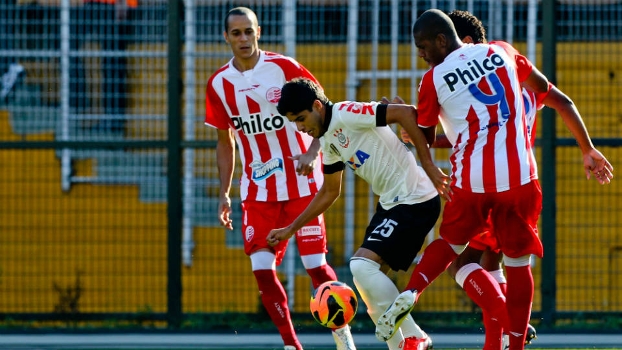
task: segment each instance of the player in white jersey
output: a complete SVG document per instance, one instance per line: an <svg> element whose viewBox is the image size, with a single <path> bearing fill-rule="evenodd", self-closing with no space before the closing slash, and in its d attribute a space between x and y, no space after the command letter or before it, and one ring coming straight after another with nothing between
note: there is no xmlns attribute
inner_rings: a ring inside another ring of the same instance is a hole
<svg viewBox="0 0 622 350"><path fill-rule="evenodd" d="M462 280L466 293L510 334L510 350L523 349L533 296L533 280L530 267L530 254L542 256L542 246L537 234L537 221L541 207L541 193L537 178L536 166L526 125L521 89L521 83L536 93L547 93L549 85L545 77L509 45L463 44L458 37L450 18L440 10L428 10L422 14L413 26L413 36L421 57L433 67L422 78L419 96L418 122L425 134L434 136L439 119L453 148L450 160L452 165L451 184L452 200L445 205L439 238L427 247L406 288L378 322L376 331L379 338L390 337L402 314L412 309L418 296L464 249L469 240L482 231L490 214L493 228L504 227L495 232L503 253L507 274L507 303L498 285L488 272L476 266L456 276ZM594 173L601 183L608 183L612 176L612 166L592 145L585 132L576 138L584 154L584 166L587 173Z"/></svg>
<svg viewBox="0 0 622 350"><path fill-rule="evenodd" d="M238 7L229 11L224 21L224 38L231 48L234 57L210 77L206 90L206 124L216 128L218 133L217 160L221 185L218 214L221 224L228 229L232 229L230 192L235 160L235 141L238 146L242 167L240 185L243 219L242 225L245 253L250 256L252 270L257 282L262 302L281 336L287 350L302 350L292 322L285 291L276 273L276 267L281 263L287 247L287 241L273 247L267 244L266 237L270 230L288 223L306 207L322 184L321 168L315 166L319 155L319 142L300 132L276 110L282 86L286 81L295 77L306 77L316 80L308 70L292 58L260 50L258 43L261 32L255 12L245 7ZM298 249L303 264L315 288L325 281L337 280L336 273L326 260L327 251L325 225L322 214L307 221L296 236ZM356 350L349 326L332 332L339 350Z"/></svg>
<svg viewBox="0 0 622 350"><path fill-rule="evenodd" d="M352 102L331 103L319 86L309 79L299 78L285 84L278 106L279 112L295 123L299 130L321 140L323 159L324 184L304 212L286 227L274 230L268 235L268 243L275 244L288 239L311 218L324 212L338 199L341 189L343 172L346 167L370 184L373 192L380 197L375 213L367 227L364 241L349 262L356 287L367 307L369 316L375 322L400 292L386 273L390 270L406 270L411 266L427 235L434 227L440 212L440 197L432 181L418 165L413 155L387 125L393 123L398 123L404 127L421 150L427 151L427 164L432 166L427 141L417 126L415 107L406 105ZM387 342L389 349L425 349L431 346L431 341L409 315L401 325L397 336ZM445 177L439 169L427 169L441 181Z"/></svg>

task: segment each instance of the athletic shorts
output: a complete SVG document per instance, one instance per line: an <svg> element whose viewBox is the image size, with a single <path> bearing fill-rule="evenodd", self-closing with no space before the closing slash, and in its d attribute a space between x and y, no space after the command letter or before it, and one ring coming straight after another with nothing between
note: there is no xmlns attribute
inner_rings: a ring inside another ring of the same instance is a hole
<svg viewBox="0 0 622 350"><path fill-rule="evenodd" d="M372 218L366 230L365 238L361 246L376 253L395 271L406 270L411 266L422 246L426 237L434 227L440 214L441 206L440 196L437 196L425 202L414 204L400 204L386 211L380 204L377 205L376 212Z"/></svg>
<svg viewBox="0 0 622 350"><path fill-rule="evenodd" d="M489 215L486 222L484 230L478 234L473 237L469 242L469 246L473 248L481 251L490 250L496 253L500 253L500 247L496 236L494 235L492 227L492 221Z"/></svg>
<svg viewBox="0 0 622 350"><path fill-rule="evenodd" d="M516 258L531 254L541 257L543 256L543 247L538 235L537 223L542 207L542 192L538 181L535 180L518 188L496 193L473 193L453 186L453 199L445 204L442 221L439 231L441 236L450 244L461 245L465 244L478 234L486 230L486 223L490 215L492 230L498 241L501 251L510 258Z"/></svg>
<svg viewBox="0 0 622 350"><path fill-rule="evenodd" d="M250 255L261 248L268 248L276 254L276 264L280 265L288 245L288 240L283 241L271 248L266 241L267 234L273 229L286 227L292 223L306 208L314 196L308 196L288 201L272 202L246 201L242 202L242 232L244 236L244 244L245 254ZM295 234L298 251L301 256L325 253L327 252L325 224L323 214L308 223Z"/></svg>

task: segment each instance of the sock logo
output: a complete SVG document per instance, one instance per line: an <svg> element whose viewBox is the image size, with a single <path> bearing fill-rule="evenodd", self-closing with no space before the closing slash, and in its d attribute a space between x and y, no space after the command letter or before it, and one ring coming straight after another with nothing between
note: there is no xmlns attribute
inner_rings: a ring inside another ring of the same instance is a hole
<svg viewBox="0 0 622 350"><path fill-rule="evenodd" d="M471 285L476 291L480 296L483 295L483 291L479 285L472 279L469 279L469 282Z"/></svg>

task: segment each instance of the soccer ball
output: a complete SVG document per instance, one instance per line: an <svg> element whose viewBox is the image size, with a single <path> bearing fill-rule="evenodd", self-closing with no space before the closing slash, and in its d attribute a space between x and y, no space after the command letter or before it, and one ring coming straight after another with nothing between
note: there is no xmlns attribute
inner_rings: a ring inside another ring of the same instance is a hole
<svg viewBox="0 0 622 350"><path fill-rule="evenodd" d="M323 326L333 329L341 328L348 324L354 317L356 313L358 305L358 300L354 291L345 283L338 281L327 281L320 285L313 293L310 300L310 310L315 320Z"/></svg>

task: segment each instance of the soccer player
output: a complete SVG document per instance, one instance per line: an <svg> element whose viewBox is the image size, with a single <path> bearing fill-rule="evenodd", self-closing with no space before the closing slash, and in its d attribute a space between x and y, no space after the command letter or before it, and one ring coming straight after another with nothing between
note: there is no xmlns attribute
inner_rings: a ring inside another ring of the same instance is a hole
<svg viewBox="0 0 622 350"><path fill-rule="evenodd" d="M377 323L376 334L379 339L389 338L399 324L403 314L411 310L420 294L464 249L469 240L482 231L489 217L493 228L504 228L494 231L503 252L507 275L507 303L495 280L478 265L463 271L456 276L469 296L492 318L497 319L510 336L510 350L523 349L534 289L530 265L531 254L542 257L542 245L537 234L537 221L541 208L541 192L537 178L537 170L525 119L521 88L521 83L535 93L547 93L550 87L545 77L524 57L506 43L470 45L461 42L450 18L440 10L425 11L413 25L413 36L421 57L432 66L421 81L419 97L418 122L426 136L434 138L439 119L453 148L450 158L452 166L451 189L452 200L446 203L440 228L440 237L427 247L406 288ZM583 154L584 167L588 180L593 173L601 184L609 183L613 175L613 167L591 143L586 131L575 130L571 127Z"/></svg>
<svg viewBox="0 0 622 350"><path fill-rule="evenodd" d="M206 125L218 128L217 161L221 185L220 190L218 215L221 224L228 229L232 229L230 192L235 162L235 141L237 143L243 168L240 184L243 216L242 228L245 252L250 258L253 273L257 282L262 302L281 336L286 350L302 350L292 322L285 291L277 276L276 267L281 263L287 247L287 241L270 247L265 240L270 229L287 224L306 207L322 184L321 170L315 165L319 155L319 143L307 135L302 134L276 110L281 88L287 80L297 77L307 77L316 81L312 74L294 59L275 53L260 50L258 43L261 33L256 14L247 7L235 7L228 12L224 20L224 38L233 53L233 58L210 77L206 90ZM325 281L337 280L336 273L326 260L327 247L324 218L321 214L306 221L297 233L296 238L302 262L315 288ZM355 346L348 326L332 332L339 350L354 350Z"/></svg>
<svg viewBox="0 0 622 350"><path fill-rule="evenodd" d="M407 130L418 150L424 153L425 164L433 168L428 169L438 182L446 181L447 176L432 163L427 143L416 121L416 110L413 106L398 104L365 103L348 101L333 104L325 95L320 86L309 79L299 78L284 84L277 110L295 124L299 130L320 140L323 154L324 183L315 197L301 214L284 228L272 230L267 238L270 245L277 245L293 236L304 224L330 207L340 195L343 171L347 167L371 185L373 192L380 197L375 213L367 227L364 241L349 262L356 287L367 307L369 316L375 322L399 294L399 290L386 274L388 270L407 270L413 262L427 235L434 226L440 213L440 197L432 181L418 165L413 155L387 124L398 123ZM388 349L426 349L431 346L431 341L408 314L397 333L399 335L387 341Z"/></svg>

